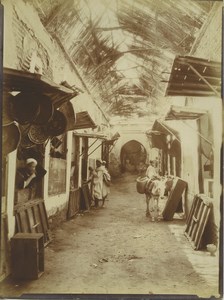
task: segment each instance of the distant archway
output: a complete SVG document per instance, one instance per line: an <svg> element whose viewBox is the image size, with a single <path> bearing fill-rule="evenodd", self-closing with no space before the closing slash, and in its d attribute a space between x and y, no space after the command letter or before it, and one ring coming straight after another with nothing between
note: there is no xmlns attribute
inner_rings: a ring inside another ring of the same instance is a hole
<svg viewBox="0 0 224 300"><path fill-rule="evenodd" d="M147 152L144 146L139 142L135 140L131 140L122 146L120 154L121 164L121 171L124 172L128 171L129 172L134 172L138 171L139 165L141 162L144 163L146 162L147 154Z"/></svg>

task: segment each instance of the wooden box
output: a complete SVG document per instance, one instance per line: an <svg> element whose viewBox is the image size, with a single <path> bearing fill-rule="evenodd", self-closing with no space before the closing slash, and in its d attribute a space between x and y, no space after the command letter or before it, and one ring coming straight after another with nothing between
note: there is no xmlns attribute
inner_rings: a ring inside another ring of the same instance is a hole
<svg viewBox="0 0 224 300"><path fill-rule="evenodd" d="M44 270L44 238L42 233L18 233L13 237L11 239L11 248L12 268L12 272L13 278L18 279L37 279L43 274Z"/></svg>

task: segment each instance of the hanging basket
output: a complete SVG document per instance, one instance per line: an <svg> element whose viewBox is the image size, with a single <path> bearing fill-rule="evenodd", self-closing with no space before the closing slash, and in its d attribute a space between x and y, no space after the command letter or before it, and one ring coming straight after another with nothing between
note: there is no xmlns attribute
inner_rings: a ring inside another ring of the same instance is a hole
<svg viewBox="0 0 224 300"><path fill-rule="evenodd" d="M52 120L48 123L47 127L47 131L48 135L52 137L57 136L63 134L66 130L67 123L66 118L63 113L57 110L55 110Z"/></svg>
<svg viewBox="0 0 224 300"><path fill-rule="evenodd" d="M39 111L36 118L33 122L33 124L38 125L45 125L52 119L54 111L54 107L51 100L48 96L41 94L37 95L37 96L39 99Z"/></svg>
<svg viewBox="0 0 224 300"><path fill-rule="evenodd" d="M11 110L12 118L20 124L25 125L34 122L40 112L39 98L36 94L32 93L25 92L22 92L10 98L11 104L12 109Z"/></svg>
<svg viewBox="0 0 224 300"><path fill-rule="evenodd" d="M146 193L145 192L146 185L149 179L148 177L138 177L136 180L136 188L138 193L142 194Z"/></svg>
<svg viewBox="0 0 224 300"><path fill-rule="evenodd" d="M30 125L20 125L21 138L19 146L22 149L26 149L30 148L35 147L35 145L29 138L28 133L30 129Z"/></svg>
<svg viewBox="0 0 224 300"><path fill-rule="evenodd" d="M49 136L46 131L46 127L37 125L31 125L31 126L28 133L28 137L32 143L37 144L41 144L45 143Z"/></svg>
<svg viewBox="0 0 224 300"><path fill-rule="evenodd" d="M3 156L4 156L17 149L17 148L19 144L21 135L20 136L20 131L18 127L14 122L13 124L7 125L2 127L2 152Z"/></svg>

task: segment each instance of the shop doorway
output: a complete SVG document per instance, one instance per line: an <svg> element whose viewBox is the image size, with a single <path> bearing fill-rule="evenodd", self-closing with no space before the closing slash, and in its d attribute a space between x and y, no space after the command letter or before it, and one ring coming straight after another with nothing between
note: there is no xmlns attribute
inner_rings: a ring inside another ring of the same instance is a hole
<svg viewBox="0 0 224 300"><path fill-rule="evenodd" d="M139 142L135 140L128 141L121 149L120 157L121 161L121 170L124 174L124 172L137 173L141 164L146 164L147 152L144 146Z"/></svg>

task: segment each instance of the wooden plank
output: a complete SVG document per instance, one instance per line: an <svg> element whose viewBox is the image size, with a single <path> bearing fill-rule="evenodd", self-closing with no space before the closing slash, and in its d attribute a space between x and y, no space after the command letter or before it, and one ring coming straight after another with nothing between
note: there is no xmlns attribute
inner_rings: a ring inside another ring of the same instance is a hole
<svg viewBox="0 0 224 300"><path fill-rule="evenodd" d="M190 234L192 230L193 226L193 223L192 218L195 208L198 203L197 198L195 197L192 204L190 212L187 219L187 225L185 231L189 233Z"/></svg>
<svg viewBox="0 0 224 300"><path fill-rule="evenodd" d="M207 224L208 219L210 212L210 207L204 206L203 214L202 215L199 226L196 236L194 241L196 249L199 249L202 236L204 232L206 224Z"/></svg>
<svg viewBox="0 0 224 300"><path fill-rule="evenodd" d="M86 183L84 184L83 184L81 188L82 192L82 196L84 197L82 197L84 200L85 207L88 211L90 208L90 206L91 200L89 188L87 183Z"/></svg>
<svg viewBox="0 0 224 300"><path fill-rule="evenodd" d="M196 219L199 219L200 220L203 210L203 205L201 201L200 202L200 203L198 211L195 212ZM197 233L199 223L194 222L194 230L193 228L191 236L193 241L195 240L195 237Z"/></svg>
<svg viewBox="0 0 224 300"><path fill-rule="evenodd" d="M21 215L17 214L15 216L17 228L17 229L20 233L22 230L20 216Z"/></svg>
<svg viewBox="0 0 224 300"><path fill-rule="evenodd" d="M44 210L43 203L40 203L37 208L37 209L39 212L39 218L41 225L42 228L45 233L47 231L49 227L47 221L46 215Z"/></svg>
<svg viewBox="0 0 224 300"><path fill-rule="evenodd" d="M35 233L36 231L34 227L33 227L35 223L34 217L33 215L32 208L26 210L25 211L27 215L27 221L30 231L30 232Z"/></svg>
<svg viewBox="0 0 224 300"><path fill-rule="evenodd" d="M67 217L69 218L73 217L77 212L78 214L79 209L80 197L80 189L79 188L72 191L70 191L70 193L68 207Z"/></svg>
<svg viewBox="0 0 224 300"><path fill-rule="evenodd" d="M191 219L189 220L190 224L189 232L188 232L190 236L191 236L195 228L195 224L193 218L194 214L197 214L200 208L200 199L196 197L194 201L195 205L192 210Z"/></svg>
<svg viewBox="0 0 224 300"><path fill-rule="evenodd" d="M35 226L36 232L41 233L45 232L43 231L43 227L41 223L41 219L38 207L39 207L40 203L38 203L38 204L32 207L33 214L35 219Z"/></svg>
<svg viewBox="0 0 224 300"><path fill-rule="evenodd" d="M44 203L43 201L41 204L40 202L38 208L40 212L40 219L42 227L43 228L42 231L44 233L44 237L45 245L49 243L52 239L50 235L48 220L48 219L45 206Z"/></svg>

